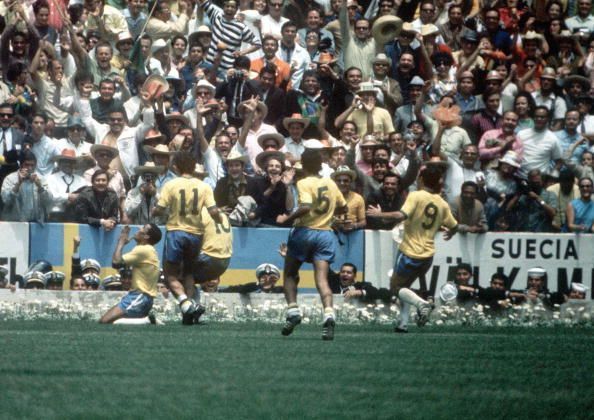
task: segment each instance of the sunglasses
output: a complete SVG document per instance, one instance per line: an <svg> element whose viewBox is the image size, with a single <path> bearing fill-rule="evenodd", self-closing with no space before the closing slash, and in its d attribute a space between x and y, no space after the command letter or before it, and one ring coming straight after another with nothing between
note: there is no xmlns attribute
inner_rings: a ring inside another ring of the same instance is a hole
<svg viewBox="0 0 594 420"><path fill-rule="evenodd" d="M270 3L269 6L272 7L276 8L280 8L282 7L282 3Z"/></svg>
<svg viewBox="0 0 594 420"><path fill-rule="evenodd" d="M0 113L0 117L3 118L13 118L14 114L12 113Z"/></svg>

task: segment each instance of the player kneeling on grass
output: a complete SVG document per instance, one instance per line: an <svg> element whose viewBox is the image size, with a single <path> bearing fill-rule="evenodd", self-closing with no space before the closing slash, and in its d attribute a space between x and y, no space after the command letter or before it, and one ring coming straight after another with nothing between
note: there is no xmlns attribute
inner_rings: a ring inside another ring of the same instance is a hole
<svg viewBox="0 0 594 420"><path fill-rule="evenodd" d="M443 227L447 229L444 236L447 241L456 233L457 223L448 205L440 195L443 184L443 172L437 164L429 163L421 173L420 182L422 189L410 193L400 211L390 212L383 212L378 208L370 207L366 214L370 216L378 216L395 219L398 223L404 220L404 236L399 248L391 280L391 292L402 301L401 319L400 324L395 328L395 332L407 332L408 316L411 304L417 308L418 315L417 326L424 326L427 322L433 306L413 292L410 287L417 278L424 276L431 266L435 252L434 239L439 230Z"/></svg>
<svg viewBox="0 0 594 420"><path fill-rule="evenodd" d="M297 303L297 287L299 280L299 270L304 261L313 263L316 286L321 298L324 309L324 316L322 338L326 340L332 340L334 336L334 330L335 324L331 290L328 283L328 275L329 265L333 261L338 243L335 235L331 229L334 213L338 214L347 212L346 201L334 181L328 178L322 178L318 174L321 169L322 160L320 151L315 149L306 149L302 155L302 164L306 177L297 182L298 198L298 208L288 216L281 217L280 223L295 222L288 239L284 270L284 291L286 300L288 304L286 323L282 330L282 334L286 336L291 334L293 330L301 321L301 313Z"/></svg>
<svg viewBox="0 0 594 420"><path fill-rule="evenodd" d="M122 299L119 304L108 310L100 319L99 323L112 323L121 318L142 318L147 316L153 305L153 298L157 296L157 284L160 273L160 265L156 249L154 247L161 239L162 235L158 226L154 224L146 224L136 232L133 238L128 237L130 230L129 226L123 226L112 259L112 267L118 269L125 266L132 267L132 280L131 289ZM122 256L122 249L132 238L138 244L129 252Z"/></svg>

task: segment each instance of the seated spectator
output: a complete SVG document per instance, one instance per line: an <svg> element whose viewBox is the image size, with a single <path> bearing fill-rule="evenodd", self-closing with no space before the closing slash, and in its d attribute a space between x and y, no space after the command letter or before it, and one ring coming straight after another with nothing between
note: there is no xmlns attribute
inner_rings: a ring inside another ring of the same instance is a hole
<svg viewBox="0 0 594 420"><path fill-rule="evenodd" d="M580 197L580 191L575 182L575 178L571 170L567 168L562 168L559 174L558 182L547 187L547 191L552 192L556 196L558 204L554 220L552 224L555 231L558 232L567 232L567 221L566 212L567 206L571 201Z"/></svg>
<svg viewBox="0 0 594 420"><path fill-rule="evenodd" d="M528 270L527 288L524 293L525 295L525 300L533 304L540 303L552 309L557 305L563 304L566 300L566 296L561 292L550 292L547 286L547 274L546 270L540 267L536 267Z"/></svg>
<svg viewBox="0 0 594 420"><path fill-rule="evenodd" d="M23 278L25 284L25 288L28 289L44 290L46 287L46 282L45 277L43 273L38 271L33 271L25 274Z"/></svg>
<svg viewBox="0 0 594 420"><path fill-rule="evenodd" d="M456 197L450 206L453 214L458 223L458 230L460 234L469 233L485 233L488 229L487 222L484 210L483 205L477 198L478 186L474 181L467 181L462 184L460 196Z"/></svg>
<svg viewBox="0 0 594 420"><path fill-rule="evenodd" d="M359 229L366 229L365 201L361 195L351 190L351 186L357 178L356 172L345 166L341 166L336 169L332 176L340 191L343 195L347 203L347 213L336 217L335 221L333 226L340 231L344 232L348 232Z"/></svg>
<svg viewBox="0 0 594 420"><path fill-rule="evenodd" d="M119 274L115 274L115 275L108 276L103 279L100 288L101 290L110 291L120 291L124 290L122 286L121 278Z"/></svg>
<svg viewBox="0 0 594 420"><path fill-rule="evenodd" d="M508 290L507 285L509 281L508 277L502 273L494 273L491 278L489 287L485 288L478 286L459 286L459 297L461 292L473 298L477 298L480 302L486 305L493 310L497 310L507 308L511 304L519 304L525 300L524 292L519 290Z"/></svg>
<svg viewBox="0 0 594 420"><path fill-rule="evenodd" d="M394 300L390 290L383 288L378 289L370 283L366 282L356 281L357 273L357 267L351 263L343 263L338 274L330 270L328 278L328 282L333 294L342 294L345 300L357 298L364 302L374 302L380 300L386 303L390 303Z"/></svg>
<svg viewBox="0 0 594 420"><path fill-rule="evenodd" d="M548 191L543 188L542 176L539 170L532 170L528 174L527 188L519 191L507 204L507 211L514 211L514 230L522 232L552 232L553 228L552 223L556 214L557 202L557 198L554 193Z"/></svg>
<svg viewBox="0 0 594 420"><path fill-rule="evenodd" d="M30 151L26 151L21 154L20 167L18 171L10 173L4 180L2 184L1 193L3 205L1 220L6 221L36 222L41 223L46 221L47 208L51 202L51 195L49 191L46 179L39 174L36 170L37 166L37 157Z"/></svg>
<svg viewBox="0 0 594 420"><path fill-rule="evenodd" d="M87 224L96 227L100 227L108 231L113 230L117 224L119 209L119 199L116 193L108 186L109 180L107 171L100 169L91 176L91 186L85 187L81 190L75 202L75 207L77 222Z"/></svg>
<svg viewBox="0 0 594 420"><path fill-rule="evenodd" d="M239 293L243 294L254 293L283 293L283 286L276 286L281 274L279 268L272 264L265 263L260 265L256 269L256 276L257 280L256 282L233 286L228 287L219 291L219 292L230 293Z"/></svg>
<svg viewBox="0 0 594 420"><path fill-rule="evenodd" d="M567 224L569 231L573 232L590 233L594 233L594 203L592 200L593 180L589 178L581 178L578 183L580 195L580 197L569 202L566 209L567 213Z"/></svg>
<svg viewBox="0 0 594 420"><path fill-rule="evenodd" d="M470 302L474 302L475 297L472 292L473 286L471 283L471 279L473 278L473 272L471 264L461 262L456 266L455 273L455 280L454 282L458 291L456 299L458 303L463 304Z"/></svg>
<svg viewBox="0 0 594 420"><path fill-rule="evenodd" d="M75 173L75 168L82 165L83 159L77 157L74 150L70 149L64 149L60 155L54 158L58 166L58 171L53 173L47 177L48 188L51 196L51 203L49 207L48 221L57 223L64 222L71 222L75 220L74 211L74 204L78 195L77 191L88 185L83 177Z"/></svg>
<svg viewBox="0 0 594 420"><path fill-rule="evenodd" d="M158 199L158 188L156 184L159 175L163 173L163 166L157 166L152 162L147 162L146 165L136 167L135 173L139 178L139 184L128 192L124 205L125 212L131 224L138 225L143 225L152 223L157 224L163 224L166 220L161 216L152 216L152 209L156 206Z"/></svg>

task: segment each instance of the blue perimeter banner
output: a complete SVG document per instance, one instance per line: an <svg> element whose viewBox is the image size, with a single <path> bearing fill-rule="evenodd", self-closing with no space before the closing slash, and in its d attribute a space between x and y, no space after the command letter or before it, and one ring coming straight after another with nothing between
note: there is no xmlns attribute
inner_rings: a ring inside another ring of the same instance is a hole
<svg viewBox="0 0 594 420"><path fill-rule="evenodd" d="M110 232L86 225L68 224L32 224L30 226L30 242L29 263L41 259L48 260L56 270L64 272L69 281L71 269L71 259L73 251L73 240L77 235L81 240L79 252L81 259L94 258L104 267L101 273L102 277L115 273L110 263L121 229L120 225ZM283 260L278 251L281 244L287 242L289 229L279 228L233 228L233 254L229 268L222 278L221 286L239 284L255 281L255 268L262 263L272 263L283 269ZM337 234L340 245L331 268L337 272L343 262L350 262L356 265L361 273L359 278L363 279L365 239L363 231L356 231L347 235ZM300 289L315 289L313 278L313 268L311 264L303 264ZM157 246L159 256L163 253L164 239ZM134 245L133 241L124 248L124 252L129 251ZM131 233L132 236L140 226L133 226Z"/></svg>

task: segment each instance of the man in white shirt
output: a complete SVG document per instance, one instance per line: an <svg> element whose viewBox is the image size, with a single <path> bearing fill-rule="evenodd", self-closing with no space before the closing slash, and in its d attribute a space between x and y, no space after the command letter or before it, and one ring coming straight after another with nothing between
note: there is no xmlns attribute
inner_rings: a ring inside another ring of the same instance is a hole
<svg viewBox="0 0 594 420"><path fill-rule="evenodd" d="M263 122L268 110L264 103L255 99L251 99L243 102L239 105L239 111L244 121L238 140L233 149L243 155L247 154L253 167L257 170L256 156L263 151L261 147L258 143L258 138L264 134L277 132L276 128Z"/></svg>
<svg viewBox="0 0 594 420"><path fill-rule="evenodd" d="M540 80L541 88L538 90L531 93L537 106L545 106L550 111L551 117L551 130L557 130L561 129L567 108L565 100L561 97L557 96L554 92L557 76L556 71L550 67L543 68L543 71Z"/></svg>
<svg viewBox="0 0 594 420"><path fill-rule="evenodd" d="M551 166L553 162L557 168L562 164L562 153L556 135L547 128L550 114L548 108L541 106L536 106L534 113L534 128L523 129L517 135L523 146L523 151L524 159L522 163L522 169L526 172L536 169L543 173L553 173L557 170Z"/></svg>
<svg viewBox="0 0 594 420"><path fill-rule="evenodd" d="M292 73L291 78L291 82L294 89L299 89L304 72L310 67L311 61L309 54L305 49L295 42L297 34L297 26L293 23L289 21L282 25L281 33L282 37L280 47L276 54L276 56L290 65Z"/></svg>
<svg viewBox="0 0 594 420"><path fill-rule="evenodd" d="M284 23L290 21L285 17L281 16L281 13L283 4L283 0L269 0L268 3L269 13L261 18L261 26L260 31L262 36L267 35L272 35L278 39L281 37L281 29Z"/></svg>

